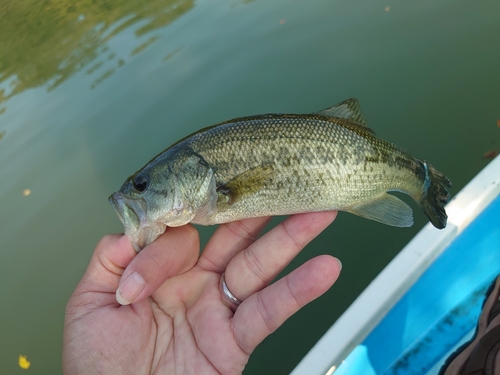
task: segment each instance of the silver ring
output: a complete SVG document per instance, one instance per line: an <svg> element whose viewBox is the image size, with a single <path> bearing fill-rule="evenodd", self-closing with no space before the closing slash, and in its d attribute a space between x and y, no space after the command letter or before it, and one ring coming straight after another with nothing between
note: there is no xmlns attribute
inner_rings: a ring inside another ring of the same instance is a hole
<svg viewBox="0 0 500 375"><path fill-rule="evenodd" d="M223 298L228 302L228 305L233 311L243 302L240 300L232 294L227 286L225 279L225 275L224 272L221 276L220 281L220 287Z"/></svg>

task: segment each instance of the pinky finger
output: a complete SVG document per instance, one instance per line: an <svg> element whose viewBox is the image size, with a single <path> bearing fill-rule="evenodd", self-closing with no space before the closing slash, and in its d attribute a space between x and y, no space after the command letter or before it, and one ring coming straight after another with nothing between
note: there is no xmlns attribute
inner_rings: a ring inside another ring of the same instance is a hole
<svg viewBox="0 0 500 375"><path fill-rule="evenodd" d="M249 354L270 334L280 327L284 322L301 308L326 292L337 280L341 269L341 264L339 260L328 255L321 255L310 260L289 274L263 290L250 296L238 307L232 320L234 338L243 351Z"/></svg>

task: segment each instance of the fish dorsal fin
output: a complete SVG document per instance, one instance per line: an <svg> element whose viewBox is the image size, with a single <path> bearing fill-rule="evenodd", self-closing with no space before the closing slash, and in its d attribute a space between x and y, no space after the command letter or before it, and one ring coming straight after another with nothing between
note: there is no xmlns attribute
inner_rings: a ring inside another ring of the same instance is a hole
<svg viewBox="0 0 500 375"><path fill-rule="evenodd" d="M352 123L361 127L365 130L374 133L373 130L368 127L364 118L362 114L359 102L356 98L351 98L342 102L318 112L317 114L328 117L341 118L347 119Z"/></svg>
<svg viewBox="0 0 500 375"><path fill-rule="evenodd" d="M262 165L250 169L236 176L227 182L221 185L217 189L218 193L226 197L228 204L232 204L240 200L242 196L254 193L262 189L273 175L274 169L271 165Z"/></svg>
<svg viewBox="0 0 500 375"><path fill-rule="evenodd" d="M345 211L372 220L385 224L398 227L410 227L413 223L412 209L405 203L394 195L383 193L381 196L367 203L356 205L343 210Z"/></svg>

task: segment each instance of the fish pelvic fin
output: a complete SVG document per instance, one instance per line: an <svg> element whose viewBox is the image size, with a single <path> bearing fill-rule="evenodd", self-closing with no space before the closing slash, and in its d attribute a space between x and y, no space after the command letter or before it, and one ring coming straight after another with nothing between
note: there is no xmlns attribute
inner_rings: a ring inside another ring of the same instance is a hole
<svg viewBox="0 0 500 375"><path fill-rule="evenodd" d="M424 181L424 187L422 196L419 202L421 208L434 226L439 229L445 228L447 223L447 215L444 206L450 200L450 195L447 188L451 188L452 184L448 178L434 168L432 165L419 161L422 167L425 176Z"/></svg>
<svg viewBox="0 0 500 375"><path fill-rule="evenodd" d="M352 206L343 210L367 219L373 220L388 225L398 227L409 227L413 225L413 218L412 209L405 203L394 195L384 193L372 201Z"/></svg>

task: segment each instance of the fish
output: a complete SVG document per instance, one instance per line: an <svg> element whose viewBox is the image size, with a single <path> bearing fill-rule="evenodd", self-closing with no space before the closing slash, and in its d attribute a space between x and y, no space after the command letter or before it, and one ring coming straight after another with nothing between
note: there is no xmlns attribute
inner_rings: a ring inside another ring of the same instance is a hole
<svg viewBox="0 0 500 375"><path fill-rule="evenodd" d="M168 228L187 224L214 225L249 218L335 210L343 211L395 227L408 227L414 224L412 209L403 201L389 192L402 192L413 198L436 228L441 229L446 226L447 216L444 205L449 201L450 180L424 160L419 160L400 148L380 138L367 126L357 99L352 98L313 114L265 114L237 118L204 128L176 142L127 179L118 191L108 199L124 225L124 229L137 252L151 243Z"/></svg>

